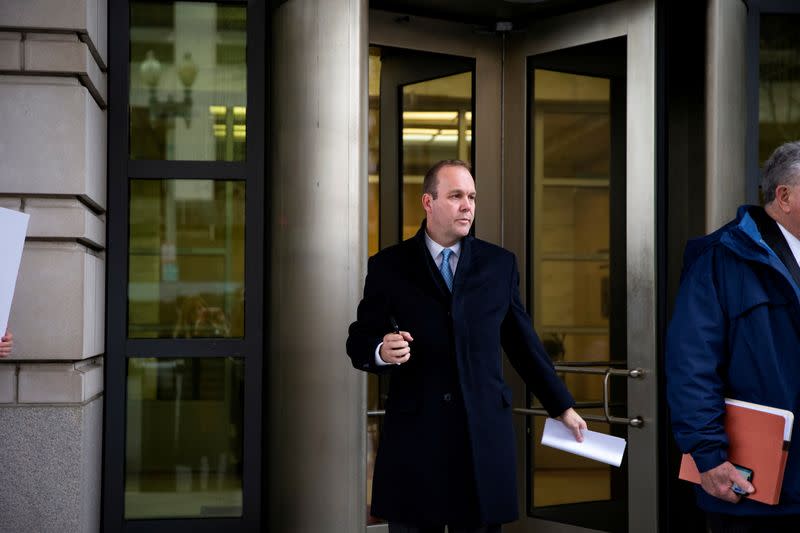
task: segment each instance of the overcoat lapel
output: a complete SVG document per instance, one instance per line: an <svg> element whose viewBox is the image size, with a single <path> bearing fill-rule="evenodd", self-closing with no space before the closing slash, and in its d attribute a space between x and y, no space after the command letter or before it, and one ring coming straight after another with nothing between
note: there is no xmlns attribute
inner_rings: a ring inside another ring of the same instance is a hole
<svg viewBox="0 0 800 533"><path fill-rule="evenodd" d="M472 243L473 237L467 235L461 242L461 249L455 274L453 285L453 294L457 296L462 291L469 273L472 261Z"/></svg>
<svg viewBox="0 0 800 533"><path fill-rule="evenodd" d="M452 296L450 291L447 287L442 276L437 267L429 251L425 239L426 223L424 219L421 226L414 238L417 244L416 248L417 260L417 264L421 265L424 273L422 277L427 278L428 282L433 284L433 289L446 301L449 307ZM459 269L460 267L460 259L459 261Z"/></svg>
<svg viewBox="0 0 800 533"><path fill-rule="evenodd" d="M469 324L465 316L464 301L468 287L467 281L470 276L473 265L472 246L473 237L469 235L461 240L461 249L453 285L452 317L455 334L456 362L459 368L459 375L462 390L466 398L474 382L471 360L469 356L470 352L469 337L470 337Z"/></svg>

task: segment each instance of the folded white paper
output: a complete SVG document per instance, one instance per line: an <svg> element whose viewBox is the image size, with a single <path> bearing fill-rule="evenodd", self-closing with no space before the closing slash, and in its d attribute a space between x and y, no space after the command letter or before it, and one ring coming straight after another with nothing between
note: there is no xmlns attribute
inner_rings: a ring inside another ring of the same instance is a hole
<svg viewBox="0 0 800 533"><path fill-rule="evenodd" d="M584 442L577 442L572 432L561 422L551 418L546 419L541 444L572 453L618 467L620 466L626 445L625 439L589 430L583 430Z"/></svg>
<svg viewBox="0 0 800 533"><path fill-rule="evenodd" d="M28 214L22 213L0 207L0 246L2 250L2 259L0 259L0 336L4 335L8 325L8 321L26 235L29 218Z"/></svg>

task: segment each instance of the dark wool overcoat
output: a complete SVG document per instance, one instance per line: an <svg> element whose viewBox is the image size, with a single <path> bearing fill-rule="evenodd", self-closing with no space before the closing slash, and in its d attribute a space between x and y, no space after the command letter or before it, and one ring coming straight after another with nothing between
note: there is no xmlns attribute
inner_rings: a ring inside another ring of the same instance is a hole
<svg viewBox="0 0 800 533"><path fill-rule="evenodd" d="M472 525L506 523L518 517L516 484L515 442L512 425L511 392L502 375L502 348L519 374L533 390L551 416L558 416L575 402L555 371L521 302L518 288L519 276L513 253L470 236L463 239L451 294L426 247L423 225L415 237L381 251L369 260L363 298L357 310L357 319L350 327L346 350L355 369L391 375L384 422L374 472L372 514L390 521L419 525L432 524ZM410 360L404 365L377 366L374 351L384 335L392 330L392 319L413 337Z"/></svg>

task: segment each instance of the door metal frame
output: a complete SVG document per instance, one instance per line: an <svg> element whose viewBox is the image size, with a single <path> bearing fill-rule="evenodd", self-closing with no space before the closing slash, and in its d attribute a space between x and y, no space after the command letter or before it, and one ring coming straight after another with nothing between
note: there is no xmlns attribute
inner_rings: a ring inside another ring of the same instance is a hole
<svg viewBox="0 0 800 533"><path fill-rule="evenodd" d="M654 0L623 0L617 2L533 23L523 35L512 35L505 60L504 135L505 139L525 139L527 110L527 58L531 56L623 36L627 38L626 187L627 347L629 368L642 368L646 374L645 379L627 380L629 417L643 416L643 427L629 431L628 446L629 476L628 491L628 525L630 531L658 531L658 468L654 457L658 448L658 386L656 303L656 100L655 96L656 76L656 8ZM503 243L521 258L525 257L527 238L527 142L514 142L505 146L503 206ZM526 518L511 527L510 531L587 531L583 528L534 518ZM526 398L525 384L512 372L507 372L508 380L517 398ZM525 450L525 418L516 421L518 450ZM518 480L525 480L526 459L519 462ZM521 501L521 508L527 509L527 502ZM528 268L520 268L522 277ZM524 489L519 499L526 498Z"/></svg>

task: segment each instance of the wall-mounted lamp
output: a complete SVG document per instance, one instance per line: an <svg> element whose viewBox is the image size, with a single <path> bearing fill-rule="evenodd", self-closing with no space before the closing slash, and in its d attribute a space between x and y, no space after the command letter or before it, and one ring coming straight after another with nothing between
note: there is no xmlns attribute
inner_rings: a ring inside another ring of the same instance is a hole
<svg viewBox="0 0 800 533"><path fill-rule="evenodd" d="M191 111L192 103L191 88L197 77L198 67L193 61L190 52L185 52L184 57L177 70L178 76L184 88L183 101L175 101L171 94L167 95L166 101L159 101L156 91L162 71L162 66L152 50L148 50L144 61L140 64L140 76L149 89L149 107L151 120L179 117L183 117L188 128L191 122Z"/></svg>

